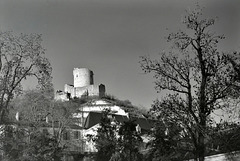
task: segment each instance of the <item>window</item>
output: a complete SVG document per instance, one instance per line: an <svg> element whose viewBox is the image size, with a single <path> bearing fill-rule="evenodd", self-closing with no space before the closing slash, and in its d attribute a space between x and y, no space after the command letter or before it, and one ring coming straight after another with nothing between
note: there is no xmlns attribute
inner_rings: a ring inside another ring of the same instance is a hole
<svg viewBox="0 0 240 161"><path fill-rule="evenodd" d="M48 134L48 130L47 129L43 129L42 131L44 135L47 135Z"/></svg>
<svg viewBox="0 0 240 161"><path fill-rule="evenodd" d="M80 135L80 131L76 131L72 132L74 133L74 139L79 139Z"/></svg>
<svg viewBox="0 0 240 161"><path fill-rule="evenodd" d="M13 127L11 126L6 126L5 136L6 135L8 137L13 137L14 131Z"/></svg>
<svg viewBox="0 0 240 161"><path fill-rule="evenodd" d="M71 132L67 131L63 133L63 140L70 140L70 133Z"/></svg>
<svg viewBox="0 0 240 161"><path fill-rule="evenodd" d="M25 147L21 144L19 145L18 146L19 149L23 149Z"/></svg>

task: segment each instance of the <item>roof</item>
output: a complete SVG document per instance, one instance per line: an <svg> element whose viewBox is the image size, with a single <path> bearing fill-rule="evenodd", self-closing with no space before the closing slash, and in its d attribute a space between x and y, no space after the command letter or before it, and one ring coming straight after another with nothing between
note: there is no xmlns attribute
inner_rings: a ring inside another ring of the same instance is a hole
<svg viewBox="0 0 240 161"><path fill-rule="evenodd" d="M44 121L40 121L42 122L36 122L38 123L35 122L35 124L37 124L37 127L42 128L59 128L59 123L60 122L56 121L53 123L51 122L47 123ZM24 128L25 127L29 127L34 126L34 123L34 122L20 121L13 121L9 122L6 124L10 125L22 127ZM66 126L70 128L71 129L80 130L78 129L83 129L82 127L76 124L72 123L65 125Z"/></svg>
<svg viewBox="0 0 240 161"><path fill-rule="evenodd" d="M86 99L84 103L81 104L78 111L81 112L82 109L80 108L85 107L119 107L119 108L127 113L131 113L130 114L135 116L136 117L142 117L142 114L138 108L130 103L131 102L126 101L122 101L114 98L108 98L109 96L105 98L90 97L90 99Z"/></svg>
<svg viewBox="0 0 240 161"><path fill-rule="evenodd" d="M108 100L104 99L98 99L100 98L96 99L89 100L85 103L81 104L81 106L114 106L114 103Z"/></svg>
<svg viewBox="0 0 240 161"><path fill-rule="evenodd" d="M150 130L153 126L153 120L148 119L144 118L134 117L129 118L126 116L113 114L109 114L118 122L123 123L129 121L130 119L135 121L136 124L140 124L138 125L144 130ZM103 115L103 113L97 112L89 112L89 115L88 115L84 124L84 128L87 129L91 128L92 127L101 122L101 119Z"/></svg>

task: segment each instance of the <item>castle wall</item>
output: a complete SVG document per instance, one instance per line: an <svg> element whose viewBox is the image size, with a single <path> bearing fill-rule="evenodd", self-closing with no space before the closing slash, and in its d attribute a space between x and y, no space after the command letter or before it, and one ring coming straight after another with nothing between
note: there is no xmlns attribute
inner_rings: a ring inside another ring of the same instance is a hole
<svg viewBox="0 0 240 161"><path fill-rule="evenodd" d="M65 84L64 87L64 92L69 93L71 93L71 95L74 91L74 86L73 85Z"/></svg>
<svg viewBox="0 0 240 161"><path fill-rule="evenodd" d="M97 85L93 85L89 86L88 90L89 94L89 96L99 96L99 86Z"/></svg>
<svg viewBox="0 0 240 161"><path fill-rule="evenodd" d="M85 87L75 87L74 89L75 91L73 95L73 97L78 97L79 98L83 96L83 95L87 96L88 94L87 88Z"/></svg>
<svg viewBox="0 0 240 161"><path fill-rule="evenodd" d="M75 88L75 92L74 97L80 97L85 95L88 96L99 96L99 86L95 85L88 85L90 86L81 87L77 87Z"/></svg>
<svg viewBox="0 0 240 161"><path fill-rule="evenodd" d="M66 93L62 91L57 91L55 95L55 100L57 100L68 101L69 99L67 93Z"/></svg>
<svg viewBox="0 0 240 161"><path fill-rule="evenodd" d="M90 70L86 68L74 68L73 72L74 80L74 87L82 87L92 85L94 84L93 77L93 72Z"/></svg>
<svg viewBox="0 0 240 161"><path fill-rule="evenodd" d="M100 84L99 87L99 96L101 97L105 95L105 90L106 92L105 85L101 84Z"/></svg>

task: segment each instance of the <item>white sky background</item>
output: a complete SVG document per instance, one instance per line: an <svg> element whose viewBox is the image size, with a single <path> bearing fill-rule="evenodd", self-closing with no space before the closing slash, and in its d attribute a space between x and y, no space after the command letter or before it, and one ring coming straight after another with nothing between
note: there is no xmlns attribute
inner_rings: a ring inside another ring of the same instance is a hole
<svg viewBox="0 0 240 161"><path fill-rule="evenodd" d="M170 45L166 43L165 37L170 33L176 31L182 27L181 22L181 18L185 13L185 9L193 8L196 1L192 0L0 0L0 28L3 32L11 30L16 33L39 33L43 35L43 44L47 51L46 55L49 58L53 68L53 81L55 90L63 90L64 83L73 84L72 70L76 67L84 67L88 68L94 72L94 80L95 84L105 83L107 93L111 94L122 100L129 99L134 105L143 106L149 109L153 100L161 96L156 93L151 75L144 75L140 67L139 60L139 56L148 55L155 57ZM226 38L220 45L219 48L224 51L232 51L236 50L240 51L240 0L199 0L199 4L206 8L206 15L210 17L219 17L215 27L216 31L221 34L225 34ZM31 83L25 86L31 88Z"/></svg>

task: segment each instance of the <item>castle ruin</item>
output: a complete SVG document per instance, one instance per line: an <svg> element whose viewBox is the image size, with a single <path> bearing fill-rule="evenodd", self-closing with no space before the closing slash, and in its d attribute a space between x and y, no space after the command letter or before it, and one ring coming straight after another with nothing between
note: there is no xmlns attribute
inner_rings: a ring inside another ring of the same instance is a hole
<svg viewBox="0 0 240 161"><path fill-rule="evenodd" d="M94 75L92 71L86 68L74 68L73 73L73 79L74 77L73 85L65 84L64 87L64 91L59 90L57 91L56 92L55 99L58 100L68 100L72 98L80 98L84 96L100 96L100 97L105 95L105 85L102 84L98 85L94 85L94 80L93 75Z"/></svg>

